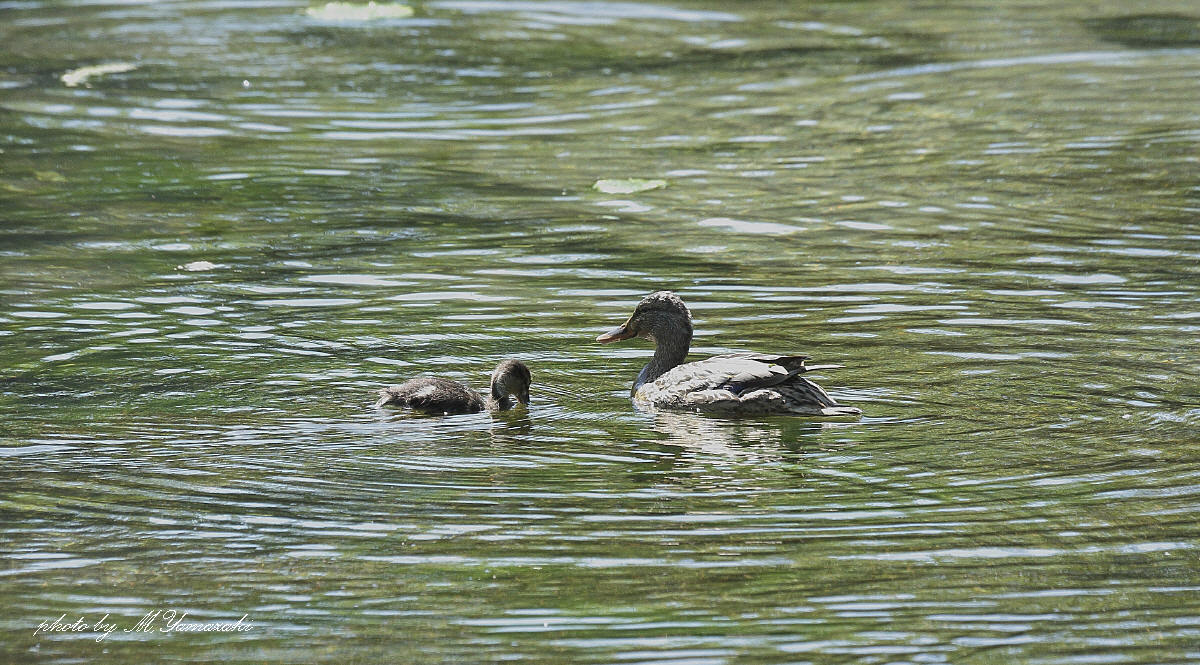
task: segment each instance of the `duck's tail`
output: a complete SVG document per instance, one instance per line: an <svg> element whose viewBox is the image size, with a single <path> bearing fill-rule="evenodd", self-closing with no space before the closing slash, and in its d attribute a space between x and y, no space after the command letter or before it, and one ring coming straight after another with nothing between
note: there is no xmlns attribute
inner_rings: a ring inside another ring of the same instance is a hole
<svg viewBox="0 0 1200 665"><path fill-rule="evenodd" d="M825 417L852 417L861 415L862 411L856 407L840 405L820 386L812 381L802 377L796 377L795 381L773 388L784 394L785 398L790 404L790 410L795 413L805 415L813 415Z"/></svg>
<svg viewBox="0 0 1200 665"><path fill-rule="evenodd" d="M821 409L821 415L825 417L856 417L862 415L862 410L856 407L839 405L837 406L825 407Z"/></svg>
<svg viewBox="0 0 1200 665"><path fill-rule="evenodd" d="M840 369L846 366L839 364L826 364L824 365L820 365L804 366L803 369L804 372L810 372L823 370L836 369Z"/></svg>

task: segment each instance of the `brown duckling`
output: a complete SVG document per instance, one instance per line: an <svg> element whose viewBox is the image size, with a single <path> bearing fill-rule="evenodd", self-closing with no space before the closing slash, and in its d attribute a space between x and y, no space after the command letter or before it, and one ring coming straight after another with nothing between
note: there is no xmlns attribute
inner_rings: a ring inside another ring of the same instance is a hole
<svg viewBox="0 0 1200 665"><path fill-rule="evenodd" d="M409 380L399 385L387 387L379 391L380 399L376 402L377 407L392 405L406 407L429 414L451 414L474 413L484 410L506 410L515 406L509 396L515 396L517 402L528 406L531 374L526 365L518 360L508 359L501 362L492 373L490 393L486 399L476 391L458 382L440 377L420 377Z"/></svg>

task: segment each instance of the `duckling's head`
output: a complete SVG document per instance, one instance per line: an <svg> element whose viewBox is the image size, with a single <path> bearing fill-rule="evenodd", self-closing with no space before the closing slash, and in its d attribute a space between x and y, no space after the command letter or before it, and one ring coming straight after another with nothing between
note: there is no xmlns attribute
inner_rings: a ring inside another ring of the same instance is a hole
<svg viewBox="0 0 1200 665"><path fill-rule="evenodd" d="M637 306L633 314L620 326L596 338L597 342L608 343L639 337L657 343L661 341L690 343L693 332L690 312L681 299L671 291L657 291L646 296Z"/></svg>
<svg viewBox="0 0 1200 665"><path fill-rule="evenodd" d="M530 400L529 391L531 380L531 373L527 366L519 360L508 359L501 362L494 371L491 378L491 396L497 403L505 404L509 395L514 395L521 404L528 405Z"/></svg>

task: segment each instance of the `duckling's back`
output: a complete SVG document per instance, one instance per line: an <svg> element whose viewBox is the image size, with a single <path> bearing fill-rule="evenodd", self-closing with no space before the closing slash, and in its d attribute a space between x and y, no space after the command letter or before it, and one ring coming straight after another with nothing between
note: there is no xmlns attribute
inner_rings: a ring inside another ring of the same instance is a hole
<svg viewBox="0 0 1200 665"><path fill-rule="evenodd" d="M380 398L375 405L379 407L391 405L406 407L419 411L433 414L474 413L483 410L485 405L483 397L469 387L448 379L437 377L420 377L409 380L402 384L385 388L380 391Z"/></svg>

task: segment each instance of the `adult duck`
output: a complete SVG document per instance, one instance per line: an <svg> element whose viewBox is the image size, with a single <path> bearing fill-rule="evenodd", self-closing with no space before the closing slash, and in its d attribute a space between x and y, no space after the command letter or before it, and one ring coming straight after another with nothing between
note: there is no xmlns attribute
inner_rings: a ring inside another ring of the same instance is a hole
<svg viewBox="0 0 1200 665"><path fill-rule="evenodd" d="M627 320L615 329L597 337L597 342L610 343L637 337L653 342L656 346L653 358L640 372L631 392L635 403L655 408L695 411L732 415L790 414L835 417L859 416L862 412L859 408L840 405L819 386L800 375L807 371L837 368L841 365L805 366L808 356L763 354L750 352L725 354L685 364L693 334L690 312L681 299L670 291L659 291L646 296Z"/></svg>
<svg viewBox="0 0 1200 665"><path fill-rule="evenodd" d="M393 405L410 408L423 413L444 415L449 414L475 413L484 410L506 410L515 406L509 396L515 396L517 402L525 405L529 403L530 372L526 365L518 360L509 359L501 362L491 375L490 393L486 399L476 391L458 382L443 377L420 377L409 380L402 384L388 387L379 391L378 407Z"/></svg>

